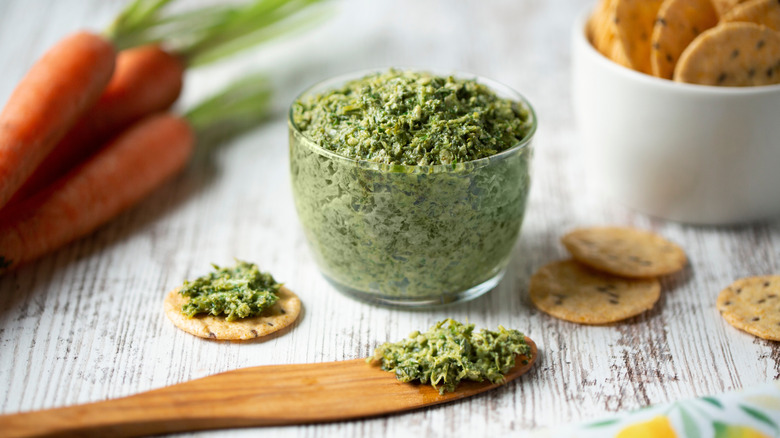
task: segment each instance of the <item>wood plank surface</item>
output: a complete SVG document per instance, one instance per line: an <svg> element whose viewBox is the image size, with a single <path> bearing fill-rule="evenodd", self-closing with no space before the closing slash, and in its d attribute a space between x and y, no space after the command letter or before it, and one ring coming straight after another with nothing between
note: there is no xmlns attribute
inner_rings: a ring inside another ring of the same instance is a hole
<svg viewBox="0 0 780 438"><path fill-rule="evenodd" d="M458 0L341 0L325 24L305 34L285 39L218 68L209 68L188 74L183 108L250 69L267 70L276 84L272 118L247 135L219 146L203 144L185 172L138 205L92 235L0 279L0 413L13 413L116 398L241 367L345 360L368 356L383 341L396 340L449 316L482 326L518 328L538 343L540 361L522 380L464 401L385 418L307 426L204 432L198 436L351 437L374 436L482 436L515 435L546 427L598 418L620 410L745 387L780 378L780 345L741 333L724 322L714 306L717 293L738 277L780 272L780 221L739 227L695 227L666 222L635 213L603 197L589 180L571 109L569 43L572 23L592 0ZM523 93L535 105L540 119L530 203L522 233L505 279L492 293L468 303L427 311L406 311L369 306L340 295L319 275L295 214L288 175L286 108L294 96L306 86L330 76L366 68L395 65L470 72L502 82ZM681 275L663 281L663 297L652 311L623 323L604 327L580 326L552 318L534 309L526 293L530 276L541 265L566 256L558 237L570 228L594 224L623 224L654 230L685 247L691 264ZM234 257L255 261L300 295L305 309L294 330L254 343L209 342L176 330L161 311L164 294L184 280L207 272L210 263L228 264ZM81 28L102 29L125 2L114 0L3 0L0 6L0 102L4 102L33 60L65 33Z"/></svg>

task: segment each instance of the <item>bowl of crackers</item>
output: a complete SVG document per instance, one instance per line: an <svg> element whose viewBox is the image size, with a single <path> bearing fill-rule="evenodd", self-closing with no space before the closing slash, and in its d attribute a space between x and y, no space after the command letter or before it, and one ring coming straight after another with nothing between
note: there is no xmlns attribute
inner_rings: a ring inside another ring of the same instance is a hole
<svg viewBox="0 0 780 438"><path fill-rule="evenodd" d="M577 20L572 36L573 102L582 141L582 151L594 183L607 194L630 207L655 216L687 223L721 225L772 219L780 216L780 172L776 171L780 165L780 0L602 0Z"/></svg>

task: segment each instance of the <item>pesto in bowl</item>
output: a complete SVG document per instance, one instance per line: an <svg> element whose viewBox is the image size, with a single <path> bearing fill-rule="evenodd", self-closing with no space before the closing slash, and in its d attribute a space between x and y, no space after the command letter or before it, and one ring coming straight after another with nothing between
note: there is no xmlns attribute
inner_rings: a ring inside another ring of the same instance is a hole
<svg viewBox="0 0 780 438"><path fill-rule="evenodd" d="M536 128L536 117L530 105L520 95L506 87L488 80L436 75L411 71L392 70L378 73L360 73L327 81L304 92L290 108L290 165L295 206L312 251L324 276L342 292L369 301L407 306L441 304L471 298L492 289L500 280L520 231L530 184L531 140Z"/></svg>

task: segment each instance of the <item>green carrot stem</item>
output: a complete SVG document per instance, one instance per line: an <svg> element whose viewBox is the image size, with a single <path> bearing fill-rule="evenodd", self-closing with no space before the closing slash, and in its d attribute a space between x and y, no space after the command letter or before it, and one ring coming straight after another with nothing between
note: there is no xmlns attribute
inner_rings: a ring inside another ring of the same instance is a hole
<svg viewBox="0 0 780 438"><path fill-rule="evenodd" d="M264 74L254 74L236 81L221 91L203 101L185 113L185 116L198 134L202 135L206 132L211 135L227 132L233 133L240 132L250 127L257 126L267 113L270 106L272 93L270 81Z"/></svg>
<svg viewBox="0 0 780 438"><path fill-rule="evenodd" d="M105 33L107 37L113 41L117 49L121 50L157 41L148 41L146 34L148 30L156 21L161 9L168 4L172 0L135 0L128 5L114 20Z"/></svg>
<svg viewBox="0 0 780 438"><path fill-rule="evenodd" d="M115 20L106 33L119 50L154 43L164 44L168 50L178 54L190 66L209 64L279 36L295 31L314 22L312 15L303 12L312 5L323 0L253 0L243 4L208 6L169 15L163 8L174 0L134 0Z"/></svg>
<svg viewBox="0 0 780 438"><path fill-rule="evenodd" d="M281 5L273 5L269 8L259 8L241 15L216 27L199 41L181 52L181 56L185 59L190 66L196 66L210 64L237 53L259 45L267 41L305 29L322 20L327 15L307 8L311 5L321 0L270 0Z"/></svg>

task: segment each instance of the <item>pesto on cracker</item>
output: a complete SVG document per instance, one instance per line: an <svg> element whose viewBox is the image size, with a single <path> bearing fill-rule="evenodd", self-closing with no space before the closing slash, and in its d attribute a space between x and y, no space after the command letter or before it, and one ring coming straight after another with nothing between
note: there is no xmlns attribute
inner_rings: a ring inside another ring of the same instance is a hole
<svg viewBox="0 0 780 438"><path fill-rule="evenodd" d="M191 334L205 338L225 340L243 340L261 337L286 327L293 323L300 312L300 301L296 295L276 281L271 274L260 271L257 265L239 260L234 267L221 267L214 265L213 271L192 281L185 281L182 286L173 290L166 296L164 304L166 314L177 327Z"/></svg>
<svg viewBox="0 0 780 438"><path fill-rule="evenodd" d="M276 281L271 274L260 271L257 265L243 261L239 261L234 267L221 267L214 264L213 271L192 281L187 281L178 289L178 293L188 298L181 311L188 316L192 317L199 314L207 314L215 316L224 316L229 321L258 315L272 306L278 299L278 294L281 284Z"/></svg>

